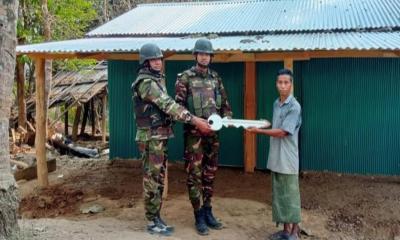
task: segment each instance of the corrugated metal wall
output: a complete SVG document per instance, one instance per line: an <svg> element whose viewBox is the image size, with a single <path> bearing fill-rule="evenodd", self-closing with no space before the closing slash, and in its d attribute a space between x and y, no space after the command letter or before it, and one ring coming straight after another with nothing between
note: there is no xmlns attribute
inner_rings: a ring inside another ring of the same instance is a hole
<svg viewBox="0 0 400 240"><path fill-rule="evenodd" d="M301 167L305 170L324 170L347 173L378 174L396 175L400 174L400 140L398 133L400 126L400 59L317 59L298 63L294 66L302 70L302 92L303 124L301 132Z"/></svg>
<svg viewBox="0 0 400 240"><path fill-rule="evenodd" d="M294 66L295 80L295 96L301 103L303 110L303 124L300 134L300 165L303 170L325 170L337 172L369 174L400 174L400 139L396 134L400 124L400 108L396 107L400 100L400 59L314 59L309 61L295 62ZM137 62L129 61L109 61L110 120L110 158L134 158L139 154L134 141L135 131L130 86L135 76ZM257 63L257 97L258 101L257 118L272 119L272 104L278 95L275 85L276 71L284 66L282 62L268 62L266 63ZM214 64L213 67L221 74L233 108L235 118L243 118L243 81L244 65L240 63ZM220 165L243 166L243 131L239 129L223 129L221 133L221 148ZM167 86L170 94L174 96L174 86L177 73L190 67L192 62L167 62ZM174 128L177 137L171 140L169 144L171 160L181 160L183 151L182 125L178 123ZM264 136L258 136L257 169L266 169L268 153L269 138Z"/></svg>
<svg viewBox="0 0 400 240"><path fill-rule="evenodd" d="M192 61L176 61L172 62L167 60L166 65L166 75L167 79L166 82L168 93L173 97L175 97L175 85L177 74L181 72L186 69L190 68L192 65ZM184 150L183 145L183 124L178 122L177 122L174 127L175 138L169 140L168 147L169 145L169 158L173 161L182 161L183 153Z"/></svg>
<svg viewBox="0 0 400 240"><path fill-rule="evenodd" d="M283 67L283 62L263 62L261 63L257 63L256 67L257 79L257 119L266 119L272 122L272 112L273 103L278 96L275 83L277 71ZM269 144L270 138L264 135L257 135L257 161L256 168L261 169L266 169L268 157L269 148Z"/></svg>
<svg viewBox="0 0 400 240"><path fill-rule="evenodd" d="M225 64L219 63L221 64L213 64L213 68L219 73L222 78L224 86L227 92L228 96L233 112L233 117L241 119L244 117L244 79L244 63L233 63ZM231 166L243 166L244 160L244 136L242 127L238 129L234 128L222 128L220 135L221 152L219 162L220 165Z"/></svg>
<svg viewBox="0 0 400 240"><path fill-rule="evenodd" d="M133 107L131 89L131 85L136 77L136 69L139 64L135 61L108 61L108 78L109 100L109 124L110 138L109 142L110 148L110 159L119 158L134 158L138 156L138 150L135 141L135 135L136 127L134 122Z"/></svg>
<svg viewBox="0 0 400 240"><path fill-rule="evenodd" d="M131 97L130 86L136 75L137 62L129 61L109 61L110 129L110 158L133 158L138 156L138 151L134 140L135 136L135 126L133 114L133 107ZM236 118L243 118L243 88L244 66L242 63L231 63L229 64L213 64L213 68L222 76L224 85L228 92L229 97ZM221 146L220 165L239 166L243 166L243 129L223 129L220 136L221 142ZM175 84L177 73L189 68L193 65L193 61L178 61L174 62L166 61L167 90L171 96L175 96ZM181 161L183 153L183 137L182 124L176 123L174 130L176 137L169 141L169 159Z"/></svg>

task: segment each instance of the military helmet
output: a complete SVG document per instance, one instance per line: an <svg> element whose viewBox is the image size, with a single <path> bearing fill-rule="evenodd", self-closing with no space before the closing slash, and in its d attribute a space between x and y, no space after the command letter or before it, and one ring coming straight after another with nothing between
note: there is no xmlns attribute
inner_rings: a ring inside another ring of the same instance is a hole
<svg viewBox="0 0 400 240"><path fill-rule="evenodd" d="M198 39L195 43L195 45L193 50L193 54L200 53L205 53L213 55L214 53L211 41L210 41L207 39Z"/></svg>
<svg viewBox="0 0 400 240"><path fill-rule="evenodd" d="M147 60L161 58L163 57L163 55L160 48L155 44L151 43L146 43L148 44L144 44L140 49L139 54L139 63L142 64Z"/></svg>

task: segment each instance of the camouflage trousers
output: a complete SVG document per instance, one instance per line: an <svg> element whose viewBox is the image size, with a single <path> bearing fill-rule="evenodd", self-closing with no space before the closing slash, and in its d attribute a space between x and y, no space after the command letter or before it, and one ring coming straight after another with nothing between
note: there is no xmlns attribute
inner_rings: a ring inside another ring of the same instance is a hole
<svg viewBox="0 0 400 240"><path fill-rule="evenodd" d="M195 211L200 208L202 198L204 205L210 205L213 194L215 177L218 166L219 142L218 135L208 136L197 136L190 134L185 134L185 151L184 155L186 171L188 172L187 183L189 198Z"/></svg>
<svg viewBox="0 0 400 240"><path fill-rule="evenodd" d="M166 167L166 163L168 158L167 151L167 140L152 140L144 142L138 142L140 152L141 152L143 163L143 178L144 200L145 212L146 218L150 221L154 219L159 213L161 209L162 203L162 197L164 189L164 183Z"/></svg>

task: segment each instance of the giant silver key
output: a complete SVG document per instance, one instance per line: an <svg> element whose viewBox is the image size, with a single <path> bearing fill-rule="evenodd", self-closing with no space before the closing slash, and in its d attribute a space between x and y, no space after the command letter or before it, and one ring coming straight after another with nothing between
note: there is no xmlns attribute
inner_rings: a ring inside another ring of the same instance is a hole
<svg viewBox="0 0 400 240"><path fill-rule="evenodd" d="M213 114L208 118L208 122L211 127L212 131L217 131L221 129L223 126L226 127L233 126L237 128L242 127L246 129L250 127L259 128L265 127L269 127L271 125L269 121L265 120L250 120L234 119L230 119L226 117L222 118L217 114Z"/></svg>

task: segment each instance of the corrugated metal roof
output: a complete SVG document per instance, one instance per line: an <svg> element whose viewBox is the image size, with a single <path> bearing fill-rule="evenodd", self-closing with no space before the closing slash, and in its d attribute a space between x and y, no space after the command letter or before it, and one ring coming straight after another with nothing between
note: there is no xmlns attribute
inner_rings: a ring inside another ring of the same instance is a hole
<svg viewBox="0 0 400 240"><path fill-rule="evenodd" d="M67 72L59 72L55 75L53 79L54 85L50 94L50 107L54 106L61 103L72 102L78 99L80 103L85 103L92 99L96 95L102 92L107 87L108 83L108 77L107 66L104 61L94 67L86 68L79 71Z"/></svg>
<svg viewBox="0 0 400 240"><path fill-rule="evenodd" d="M283 32L321 31L390 28L400 28L400 0L394 0L264 0L243 0L241 1L224 1L181 3L147 4L141 5L88 33L87 36L93 37L100 36L182 36L194 34L207 34L211 33L224 34Z"/></svg>
<svg viewBox="0 0 400 240"><path fill-rule="evenodd" d="M261 35L255 36L243 36L217 37L211 40L216 51L221 51L240 50L245 52L272 51L289 51L312 50L400 50L400 31L394 32L364 32L356 33L352 32L338 33L312 33L290 34ZM114 52L138 52L139 48L144 44L150 42L156 43L163 51L186 52L191 51L197 38L92 38L87 39L83 39L18 46L16 51L20 54L27 53L77 53Z"/></svg>

